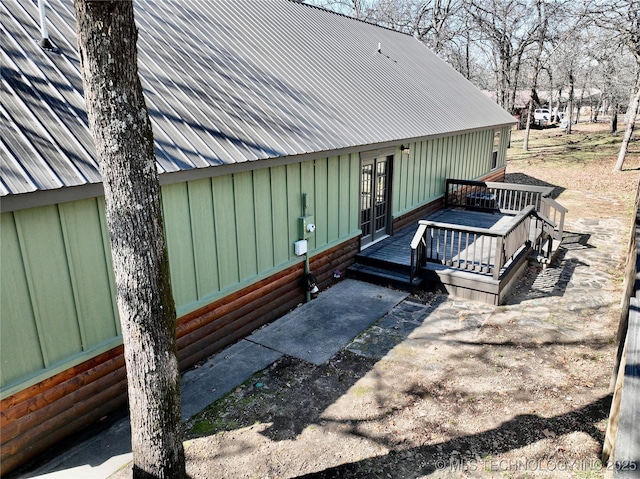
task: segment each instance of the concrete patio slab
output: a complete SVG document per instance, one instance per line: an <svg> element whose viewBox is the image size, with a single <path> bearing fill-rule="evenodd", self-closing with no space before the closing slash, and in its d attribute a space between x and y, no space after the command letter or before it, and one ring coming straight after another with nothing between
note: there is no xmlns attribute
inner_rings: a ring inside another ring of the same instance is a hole
<svg viewBox="0 0 640 479"><path fill-rule="evenodd" d="M291 312L285 317L254 333L247 340L314 364L321 364L327 361L343 348L359 334L407 297L408 293L354 280L346 280L341 283L320 294L318 298Z"/></svg>

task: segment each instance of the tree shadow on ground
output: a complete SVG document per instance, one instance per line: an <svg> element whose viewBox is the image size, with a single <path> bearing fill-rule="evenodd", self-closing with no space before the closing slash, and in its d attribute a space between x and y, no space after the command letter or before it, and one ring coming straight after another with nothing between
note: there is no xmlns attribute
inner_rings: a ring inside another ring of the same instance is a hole
<svg viewBox="0 0 640 479"><path fill-rule="evenodd" d="M581 407L548 418L533 413L515 416L499 425L493 421L487 430L471 434L449 430L450 439L434 442L408 439L414 432L378 429L375 424L393 421L394 416L414 404L431 401L435 398L446 401L461 394L461 407L467 407L469 395L448 384L448 375L454 373L478 377L478 369L455 369L454 364L473 353L474 361L487 362L490 370L497 366L498 355L492 353L488 346L524 349L541 347L539 343L473 341L469 336L455 337L460 332L477 330L484 323L469 316L461 321L445 295L433 295L427 305L405 300L397 311L379 320L363 338L322 365L314 365L301 360L285 356L222 399L208 415L199 416L203 420L210 420L216 427L196 436L211 435L223 430L232 430L259 424L257 432L272 441L295 441L309 427L320 427L340 436L359 437L389 450L386 454L332 467L299 477L306 478L415 478L438 471L446 473L464 465L484 469L495 465L481 461L505 453L509 453L542 440L577 433L588 434L600 445L604 437L597 424L609 416L610 396L587 400ZM427 341L434 343L455 342L460 355L441 365L430 361L422 367L423 380L398 383L386 373L381 358L409 337L416 347L427 347ZM546 342L541 345L585 345L596 350L609 343L604 339L594 339L593 343L575 340ZM371 399L364 415L349 408L365 396ZM425 333L416 335L416 328L435 316L441 317ZM231 454L251 446L236 437ZM422 427L437 430L441 424L421 418ZM208 460L223 459L230 451L214 451ZM331 409L347 393L350 398L337 409ZM430 313L443 306L445 310L434 316ZM455 335L451 339L443 338L442 334ZM525 388L530 395L537 392ZM515 390L517 400L522 393ZM367 375L365 382L357 383Z"/></svg>
<svg viewBox="0 0 640 479"><path fill-rule="evenodd" d="M580 408L567 413L548 418L530 414L518 416L501 424L499 427L475 434L455 438L445 442L404 449L399 448L393 444L386 445L394 448L386 455L369 458L356 462L344 464L317 472L300 476L299 479L368 478L374 477L415 478L441 470L445 473L456 472L463 475L464 467L481 471L488 469L499 473L504 471L504 464L484 458L518 449L542 440L575 432L584 432L601 444L604 438L596 423L608 417L610 406L611 396L606 396ZM527 459L522 459L521 466L526 466ZM423 391L415 391L414 394L421 395ZM541 466L537 463L529 466Z"/></svg>
<svg viewBox="0 0 640 479"><path fill-rule="evenodd" d="M271 423L260 433L274 441L294 439L310 424L322 422L321 416L326 409L368 373L375 370L376 363L411 334L436 309L447 301L447 296L432 295L426 304L404 301L397 305L386 315L369 328L346 349L339 352L327 362L317 365L289 356L284 356L193 417L187 423L187 436L194 438L237 429L258 423ZM480 325L473 324L474 329Z"/></svg>

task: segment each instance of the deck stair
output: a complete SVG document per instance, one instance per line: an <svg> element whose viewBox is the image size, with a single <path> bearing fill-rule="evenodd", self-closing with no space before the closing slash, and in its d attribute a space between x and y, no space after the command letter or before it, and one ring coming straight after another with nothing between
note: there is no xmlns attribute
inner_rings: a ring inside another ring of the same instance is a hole
<svg viewBox="0 0 640 479"><path fill-rule="evenodd" d="M397 289L410 292L414 292L421 289L425 278L418 277L410 278L410 264L406 261L408 255L406 250L403 258L393 254L393 247L386 251L382 248L377 250L365 250L359 253L355 259L355 264L349 267L349 277L365 281L383 286L388 286Z"/></svg>
<svg viewBox="0 0 640 479"><path fill-rule="evenodd" d="M552 188L513 184L452 180L446 180L445 208L418 222L416 226L408 227L360 252L349 270L350 276L360 279L409 291L420 289L434 289L470 299L479 300L493 304L501 304L509 290L516 282L530 260L539 261L546 266L550 264L561 243L566 209L551 198Z"/></svg>

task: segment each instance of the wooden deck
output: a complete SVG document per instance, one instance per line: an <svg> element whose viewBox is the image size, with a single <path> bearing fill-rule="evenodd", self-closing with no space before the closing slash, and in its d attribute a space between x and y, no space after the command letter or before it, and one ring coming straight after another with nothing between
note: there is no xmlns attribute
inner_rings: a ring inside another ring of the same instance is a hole
<svg viewBox="0 0 640 479"><path fill-rule="evenodd" d="M487 258L489 261L479 262L470 269L464 270L436 262L428 262L421 270L420 277L410 278L411 258L411 250L410 246L418 225L407 227L361 251L356 258L357 264L349 268L353 276L386 285L412 290L422 289L439 291L470 299L478 300L492 304L500 304L514 280L524 268L529 250L523 252L517 259L518 265L508 264L500 269L500 278L495 280L492 273L495 266L495 241L486 240L469 241L464 234L453 232L448 242L444 232L440 232L436 247L439 251L435 254L441 258L449 258L453 263L462 262L465 257ZM424 219L439 224L460 225L464 227L482 229L497 233L504 232L514 220L514 215L455 209L443 209ZM511 271L507 270L513 266L517 266ZM473 248L473 254L468 253Z"/></svg>
<svg viewBox="0 0 640 479"><path fill-rule="evenodd" d="M358 257L388 262L409 267L411 263L411 255L410 244L416 232L417 224L406 227L390 236L362 250ZM459 225L475 228L481 228L499 232L503 230L513 220L513 215L454 209L442 209L424 219L429 221ZM461 252L457 248L454 256L459 256ZM441 242L441 254L443 246L444 242ZM483 248L488 248L488 243Z"/></svg>
<svg viewBox="0 0 640 479"><path fill-rule="evenodd" d="M550 198L548 189L501 183L485 183L470 181L447 180L445 203L449 207L438 211L425 218L362 250L356 257L356 264L348 268L353 277L409 290L432 289L471 299L499 305L523 271L530 256L548 263L561 242L565 208Z"/></svg>

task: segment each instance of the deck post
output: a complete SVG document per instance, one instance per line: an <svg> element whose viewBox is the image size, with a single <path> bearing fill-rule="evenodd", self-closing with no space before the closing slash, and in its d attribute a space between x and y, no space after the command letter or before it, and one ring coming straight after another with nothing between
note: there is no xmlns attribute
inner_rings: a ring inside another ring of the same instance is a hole
<svg viewBox="0 0 640 479"><path fill-rule="evenodd" d="M493 279L498 280L505 260L504 255L504 247L503 249L504 241L504 236L497 236L496 239L495 260L494 262Z"/></svg>

